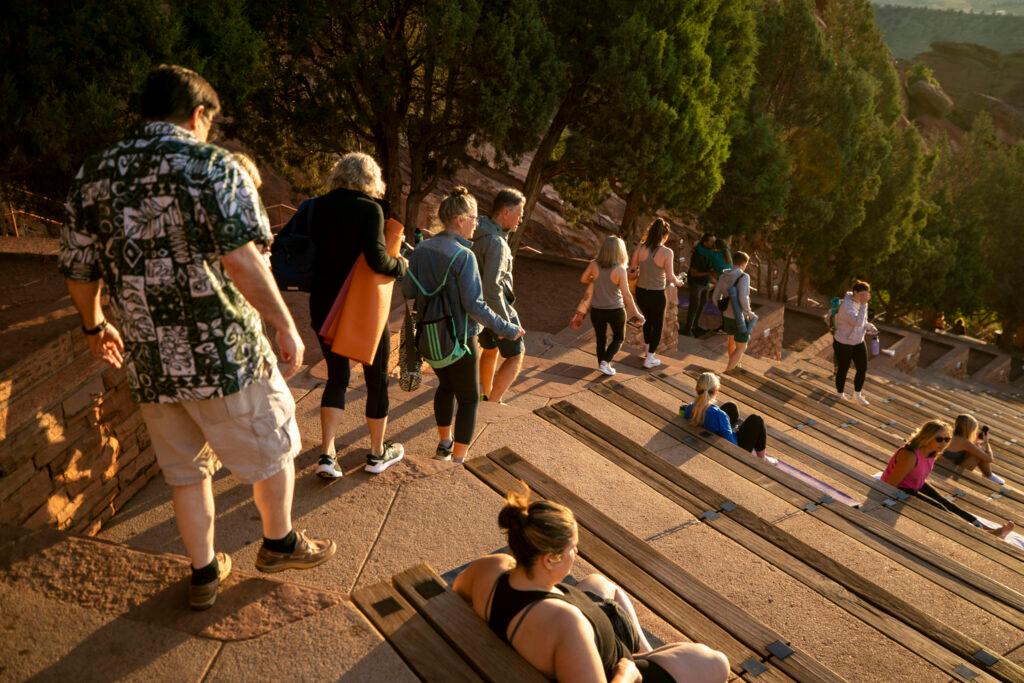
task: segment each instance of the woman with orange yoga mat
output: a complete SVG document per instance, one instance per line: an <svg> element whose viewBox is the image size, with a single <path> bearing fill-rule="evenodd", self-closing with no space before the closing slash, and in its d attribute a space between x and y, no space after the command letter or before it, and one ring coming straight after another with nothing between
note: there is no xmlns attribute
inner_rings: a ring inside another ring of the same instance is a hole
<svg viewBox="0 0 1024 683"><path fill-rule="evenodd" d="M341 158L332 171L329 184L333 189L325 195L309 200L310 205L299 209L311 212L308 217L315 250L313 285L310 294L310 318L314 330L320 330L350 272L361 254L374 272L393 277L403 276L407 264L402 257L395 258L386 253L384 232L386 204L382 199L385 188L378 164L367 154L351 153ZM362 365L367 388L366 419L370 436L370 450L364 470L373 473L381 472L404 458L403 445L384 440L389 408L387 362L390 355L390 337L385 327L371 365ZM332 352L329 344L317 336L327 365L328 377L321 400L322 449L317 468L317 475L330 479L341 477L343 473L337 461L334 440L336 431L341 422L350 375L350 359Z"/></svg>

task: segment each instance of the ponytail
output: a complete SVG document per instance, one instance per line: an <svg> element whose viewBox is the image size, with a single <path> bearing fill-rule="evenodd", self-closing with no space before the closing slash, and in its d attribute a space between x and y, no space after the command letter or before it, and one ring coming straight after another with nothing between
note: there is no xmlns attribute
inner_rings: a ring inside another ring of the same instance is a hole
<svg viewBox="0 0 1024 683"><path fill-rule="evenodd" d="M713 402L713 397L717 392L720 386L720 380L714 373L708 372L704 372L698 378L696 384L697 397L693 404L691 411L690 424L697 427L703 426L704 417L708 408Z"/></svg>

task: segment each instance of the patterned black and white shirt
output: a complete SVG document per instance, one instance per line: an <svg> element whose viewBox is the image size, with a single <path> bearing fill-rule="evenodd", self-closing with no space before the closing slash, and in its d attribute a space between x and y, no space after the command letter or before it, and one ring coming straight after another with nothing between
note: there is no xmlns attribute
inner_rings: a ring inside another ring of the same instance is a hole
<svg viewBox="0 0 1024 683"><path fill-rule="evenodd" d="M147 123L137 133L86 161L75 178L67 202L67 221L61 234L60 271L69 279L89 282L103 278L120 323L125 345L125 366L134 399L139 402L179 402L227 396L270 374L276 360L262 330L260 317L223 272L221 256L251 241L269 245L271 235L267 215L249 176L219 147L201 142L185 129L168 122Z"/></svg>

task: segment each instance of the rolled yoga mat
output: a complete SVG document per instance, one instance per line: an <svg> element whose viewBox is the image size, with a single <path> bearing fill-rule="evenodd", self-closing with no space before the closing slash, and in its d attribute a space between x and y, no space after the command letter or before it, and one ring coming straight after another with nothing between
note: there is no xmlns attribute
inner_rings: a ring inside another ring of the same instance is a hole
<svg viewBox="0 0 1024 683"><path fill-rule="evenodd" d="M393 277L374 272L369 266L364 256L360 254L320 331L321 335L330 346L333 353L369 365L373 362L381 336L388 322L394 283ZM387 254L398 257L405 226L393 219L387 219L384 229Z"/></svg>

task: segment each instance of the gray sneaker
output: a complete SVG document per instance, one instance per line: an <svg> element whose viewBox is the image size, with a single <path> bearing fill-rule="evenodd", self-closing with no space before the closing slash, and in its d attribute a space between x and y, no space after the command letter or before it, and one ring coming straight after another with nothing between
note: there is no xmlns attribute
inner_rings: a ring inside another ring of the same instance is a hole
<svg viewBox="0 0 1024 683"><path fill-rule="evenodd" d="M447 462L452 460L453 452L453 446L446 446L442 443L439 443L436 449L434 459L441 461Z"/></svg>
<svg viewBox="0 0 1024 683"><path fill-rule="evenodd" d="M382 472L403 459L404 455L404 448L402 444L385 441L383 453L379 456L367 455L367 463L363 470L372 473L377 474Z"/></svg>

